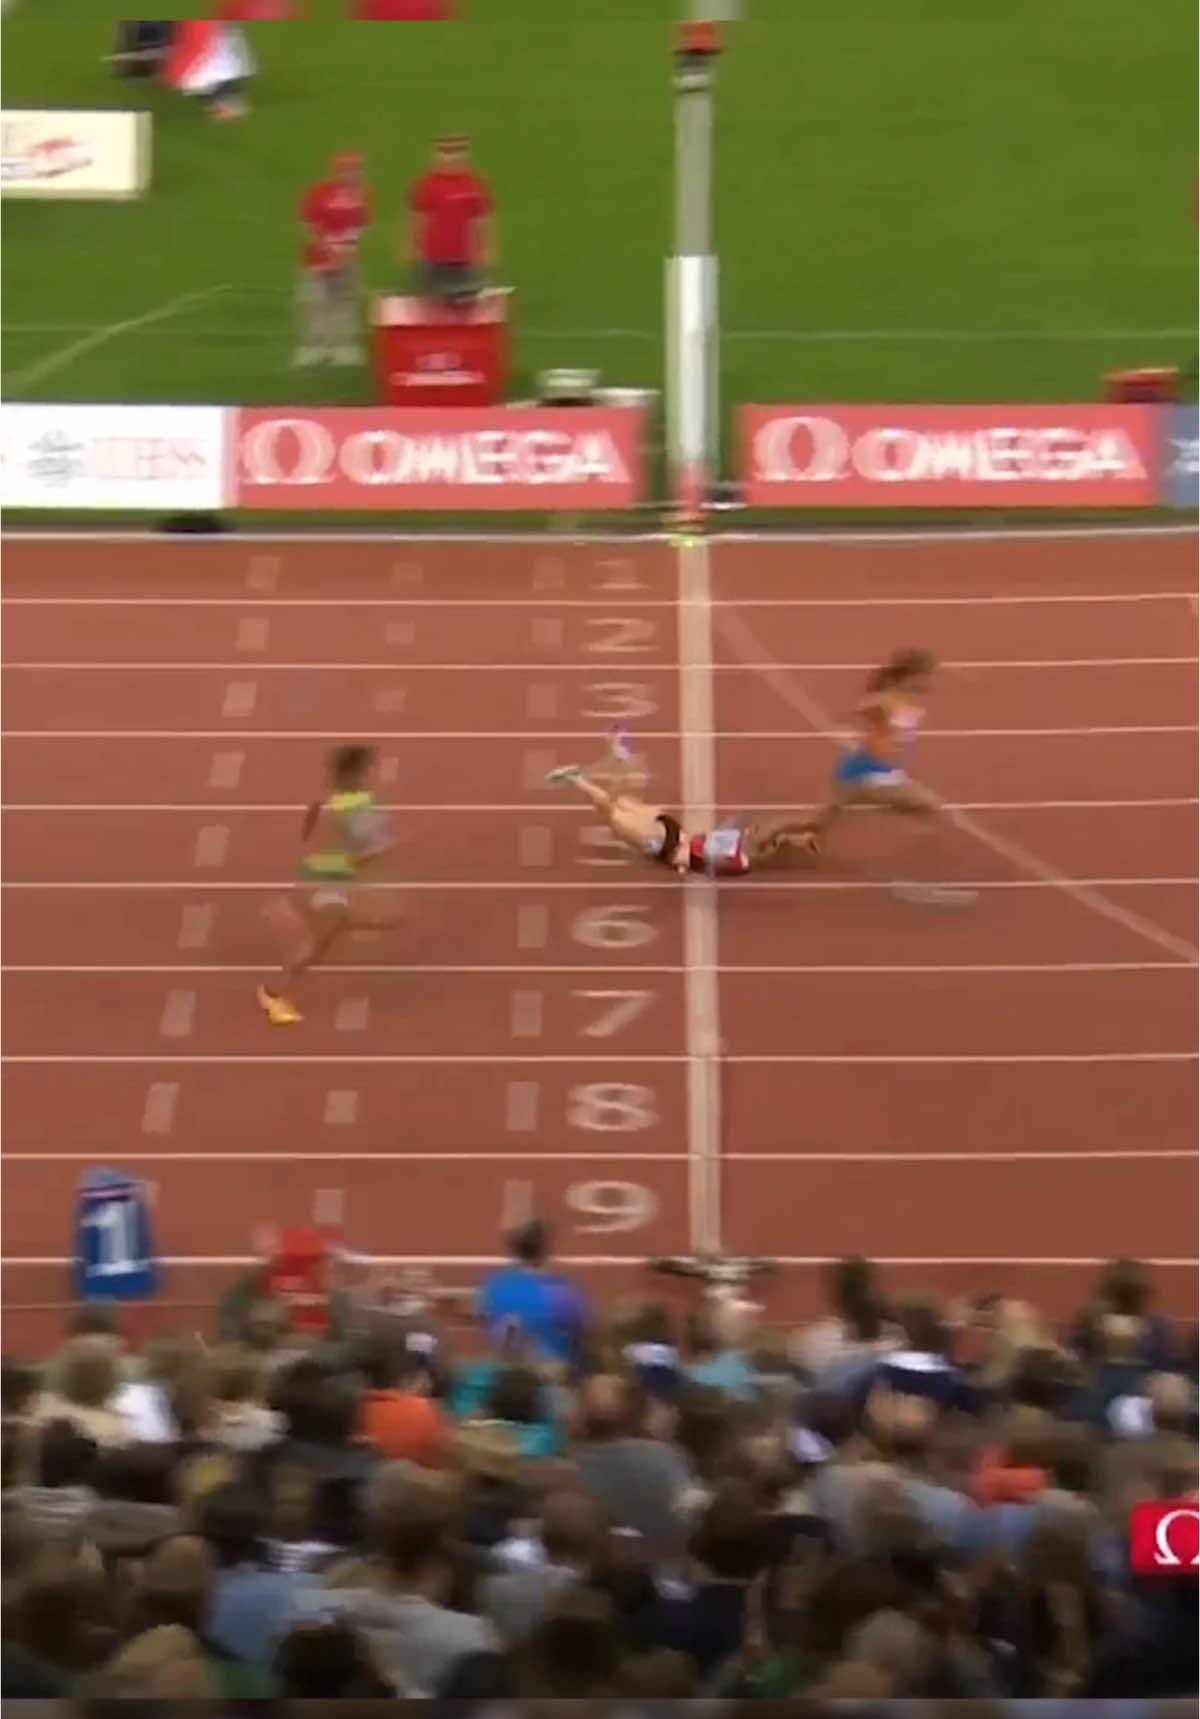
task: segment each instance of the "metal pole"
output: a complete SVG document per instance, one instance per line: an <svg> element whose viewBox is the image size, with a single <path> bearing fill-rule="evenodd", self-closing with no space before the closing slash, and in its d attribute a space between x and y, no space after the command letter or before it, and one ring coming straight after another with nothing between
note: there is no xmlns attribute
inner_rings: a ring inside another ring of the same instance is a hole
<svg viewBox="0 0 1200 1719"><path fill-rule="evenodd" d="M681 26L675 69L675 220L674 251L667 270L668 448L675 494L688 511L698 511L716 466L718 440L717 341L717 263L713 248L712 169L714 122L714 78L720 43L715 26L696 21Z"/></svg>

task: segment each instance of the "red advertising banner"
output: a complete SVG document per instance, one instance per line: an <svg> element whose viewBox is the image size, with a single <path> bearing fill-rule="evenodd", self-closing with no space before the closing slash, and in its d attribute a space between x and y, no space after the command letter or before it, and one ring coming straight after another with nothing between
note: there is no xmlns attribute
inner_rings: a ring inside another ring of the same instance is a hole
<svg viewBox="0 0 1200 1719"><path fill-rule="evenodd" d="M250 509L334 509L593 510L626 508L643 498L643 411L630 408L534 408L384 409L242 409L232 414L235 505Z"/></svg>
<svg viewBox="0 0 1200 1719"><path fill-rule="evenodd" d="M740 414L739 474L746 504L759 507L1138 507L1156 502L1159 455L1154 409L1145 405L1082 405L890 406L805 405L743 408Z"/></svg>

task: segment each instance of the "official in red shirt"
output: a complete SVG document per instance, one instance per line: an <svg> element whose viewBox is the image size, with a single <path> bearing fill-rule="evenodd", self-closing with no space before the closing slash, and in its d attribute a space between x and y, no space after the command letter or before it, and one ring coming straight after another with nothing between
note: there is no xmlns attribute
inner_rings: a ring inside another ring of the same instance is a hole
<svg viewBox="0 0 1200 1719"><path fill-rule="evenodd" d="M415 267L421 290L432 296L460 298L478 291L482 275L495 261L492 200L488 183L474 172L469 159L467 138L457 136L438 139L431 168L413 184L409 197L410 216L405 259Z"/></svg>
<svg viewBox="0 0 1200 1719"><path fill-rule="evenodd" d="M359 242L371 219L370 199L363 176L362 157L347 151L334 157L329 177L311 184L303 194L299 213L304 228L299 302L300 344L295 360L299 366L327 361L350 365L361 361L359 338L361 324Z"/></svg>

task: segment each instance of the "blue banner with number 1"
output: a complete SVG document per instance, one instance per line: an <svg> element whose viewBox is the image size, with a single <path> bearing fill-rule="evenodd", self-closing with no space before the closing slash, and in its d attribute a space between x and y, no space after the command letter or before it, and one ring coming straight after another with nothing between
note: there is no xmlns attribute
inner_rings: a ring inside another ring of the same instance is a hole
<svg viewBox="0 0 1200 1719"><path fill-rule="evenodd" d="M160 1263L155 1252L147 1188L140 1180L117 1170L100 1169L87 1172L81 1179L77 1199L74 1255L76 1296L82 1300L136 1300L154 1297L160 1286Z"/></svg>

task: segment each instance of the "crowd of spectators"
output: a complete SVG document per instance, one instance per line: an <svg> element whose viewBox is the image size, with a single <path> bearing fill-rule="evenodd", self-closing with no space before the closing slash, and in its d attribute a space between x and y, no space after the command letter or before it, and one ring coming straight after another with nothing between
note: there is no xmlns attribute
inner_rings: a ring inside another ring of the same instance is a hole
<svg viewBox="0 0 1200 1719"><path fill-rule="evenodd" d="M298 1337L281 1310L244 1295L220 1346L161 1336L128 1353L111 1308L80 1308L60 1352L39 1369L6 1362L3 1377L3 1695L88 1700L190 1698L224 1713L240 1700L387 1697L646 1703L674 1698L851 1700L1192 1697L1197 1678L1196 1579L1136 1579L1128 1564L1128 1512L1138 1500L1196 1496L1196 1338L1153 1314L1146 1274L1133 1262L1113 1262L1070 1330L1052 1331L1032 1307L994 1297L956 1308L929 1300L890 1304L870 1263L847 1260L830 1274L828 1317L795 1332L763 1328L745 1304L700 1300L690 1312L654 1300L595 1309L548 1265L546 1235L534 1224L516 1238L512 1265L485 1287L479 1324L452 1343L425 1312L345 1306L324 1336Z"/></svg>

